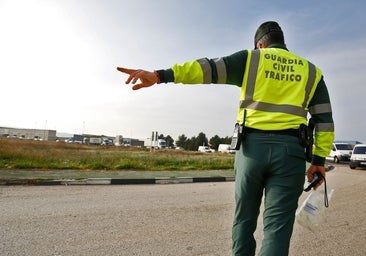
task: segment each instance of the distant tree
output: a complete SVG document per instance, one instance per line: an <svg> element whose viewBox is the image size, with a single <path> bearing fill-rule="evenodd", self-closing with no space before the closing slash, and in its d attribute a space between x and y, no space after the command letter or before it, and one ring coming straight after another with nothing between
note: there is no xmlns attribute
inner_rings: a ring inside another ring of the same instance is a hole
<svg viewBox="0 0 366 256"><path fill-rule="evenodd" d="M185 149L188 149L186 143L187 145L187 140L188 138L183 134L179 136L177 141L175 143L177 147L181 147Z"/></svg>
<svg viewBox="0 0 366 256"><path fill-rule="evenodd" d="M185 149L193 151L197 150L195 149L196 147L196 140L197 140L195 136L193 137L192 137L189 139L187 139L186 146L187 147Z"/></svg>
<svg viewBox="0 0 366 256"><path fill-rule="evenodd" d="M206 136L202 133L201 133L197 136L198 137L194 136L187 140L186 144L185 145L185 149L188 150L193 151L197 151L199 146L206 145L208 144Z"/></svg>
<svg viewBox="0 0 366 256"><path fill-rule="evenodd" d="M170 148L168 147L173 147L174 145L174 139L169 135L168 134L165 138L167 147Z"/></svg>
<svg viewBox="0 0 366 256"><path fill-rule="evenodd" d="M220 144L222 144L223 139L221 138L217 135L216 135L209 140L210 147L216 150L218 150L219 143Z"/></svg>
<svg viewBox="0 0 366 256"><path fill-rule="evenodd" d="M231 144L231 141L232 137L230 137L226 136L226 137L222 139L222 144Z"/></svg>
<svg viewBox="0 0 366 256"><path fill-rule="evenodd" d="M206 133L201 132L198 134L197 141L197 146L201 146L208 145L208 140L205 134Z"/></svg>
<svg viewBox="0 0 366 256"><path fill-rule="evenodd" d="M231 137L228 137L228 136L224 138L222 138L217 135L216 135L210 139L209 142L211 146L213 149L218 150L218 146L221 144L230 144L231 142Z"/></svg>
<svg viewBox="0 0 366 256"><path fill-rule="evenodd" d="M228 137L222 138L217 135L216 135L209 140L207 138L205 134L206 133L200 132L197 137L195 136L194 136L189 139L183 134L177 137L179 138L174 142L177 147L181 147L187 150L196 151L197 151L199 146L209 145L212 148L216 150L218 149L219 144L230 144L231 142L231 137ZM166 140L168 145L172 145L173 141L170 141L171 137L169 135L164 139Z"/></svg>

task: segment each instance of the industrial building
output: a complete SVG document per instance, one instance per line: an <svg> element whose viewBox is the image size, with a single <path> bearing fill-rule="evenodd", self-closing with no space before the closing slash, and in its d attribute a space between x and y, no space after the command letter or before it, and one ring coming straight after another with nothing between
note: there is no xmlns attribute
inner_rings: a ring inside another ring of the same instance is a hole
<svg viewBox="0 0 366 256"><path fill-rule="evenodd" d="M33 139L49 141L56 141L56 130L36 129L15 128L4 127L0 127L0 137L20 138L21 139Z"/></svg>
<svg viewBox="0 0 366 256"><path fill-rule="evenodd" d="M0 137L12 138L27 139L31 139L49 141L57 141L56 130L36 129L17 128L4 127L0 127ZM144 147L144 141L136 139L130 138L125 138L121 135L118 135L114 138L109 137L105 136L89 135L83 135L75 134L71 137L67 138L67 142L87 143L88 140L93 137L100 137L102 141L102 137L109 138L113 146L113 140L115 145L120 146L124 145L125 146Z"/></svg>

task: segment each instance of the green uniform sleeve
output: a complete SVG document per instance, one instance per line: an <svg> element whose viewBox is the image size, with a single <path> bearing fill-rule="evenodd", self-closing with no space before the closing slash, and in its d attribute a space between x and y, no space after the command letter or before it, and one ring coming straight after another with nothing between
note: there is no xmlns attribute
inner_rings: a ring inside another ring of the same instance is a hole
<svg viewBox="0 0 366 256"><path fill-rule="evenodd" d="M325 159L329 154L331 149L334 138L334 123L332 115L331 105L328 91L325 83L323 77L317 86L316 90L312 99L309 104L309 110L314 121L315 125L315 133L314 142L313 157L312 164L319 165L324 165Z"/></svg>
<svg viewBox="0 0 366 256"><path fill-rule="evenodd" d="M231 55L220 58L210 59L204 58L191 61L180 64L176 64L171 68L163 70L157 70L161 83L171 83L169 82L187 84L211 84L209 83L217 84L219 83L241 86L245 69L247 57L247 50L242 50Z"/></svg>

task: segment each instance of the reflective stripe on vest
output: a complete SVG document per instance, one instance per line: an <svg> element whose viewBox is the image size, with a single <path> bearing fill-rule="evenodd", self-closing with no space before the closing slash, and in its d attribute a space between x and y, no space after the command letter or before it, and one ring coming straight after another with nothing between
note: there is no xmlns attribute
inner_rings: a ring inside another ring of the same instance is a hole
<svg viewBox="0 0 366 256"><path fill-rule="evenodd" d="M334 123L317 123L316 125L315 123L315 128L317 132L334 132Z"/></svg>
<svg viewBox="0 0 366 256"><path fill-rule="evenodd" d="M285 113L299 116L305 118L307 117L307 112L306 107L313 87L315 83L316 75L316 67L310 62L308 62L309 66L308 78L305 89L305 95L304 100L301 107L296 106L292 105L267 103L262 102L254 101L253 96L254 96L255 84L257 76L259 62L260 56L260 50L253 50L249 67L246 88L245 99L240 101L240 108L245 108L262 111L269 112L281 112Z"/></svg>
<svg viewBox="0 0 366 256"><path fill-rule="evenodd" d="M208 84L213 83L222 84L226 83L227 75L225 62L224 62L223 58L213 59L214 63L217 73L217 81L213 81L212 78L212 70L210 62L207 58L201 58L203 59L199 59L196 61L200 64L203 74L203 84Z"/></svg>
<svg viewBox="0 0 366 256"><path fill-rule="evenodd" d="M197 61L200 65L202 69L203 75L203 83L206 84L210 84L212 81L212 70L209 62L207 58L201 58L203 59L198 59Z"/></svg>
<svg viewBox="0 0 366 256"><path fill-rule="evenodd" d="M226 66L224 61L223 58L219 58L214 60L216 65L217 75L217 84L225 84L227 79L227 75Z"/></svg>
<svg viewBox="0 0 366 256"><path fill-rule="evenodd" d="M311 115L316 114L328 113L332 112L331 105L330 103L324 103L322 104L318 104L311 107L309 107L309 111Z"/></svg>

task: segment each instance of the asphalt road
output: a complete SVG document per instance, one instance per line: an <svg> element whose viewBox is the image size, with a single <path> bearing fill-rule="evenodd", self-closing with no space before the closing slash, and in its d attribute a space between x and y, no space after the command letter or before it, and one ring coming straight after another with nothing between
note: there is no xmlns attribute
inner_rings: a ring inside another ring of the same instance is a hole
<svg viewBox="0 0 366 256"><path fill-rule="evenodd" d="M220 182L218 183L201 183L146 185L28 186L0 186L0 255L23 255L32 256L48 255L154 255L158 256L173 255L221 255L230 255L231 239L231 228L234 205L233 200L234 182ZM322 225L320 231L313 233L296 223L289 255L324 255L351 256L366 255L366 213L366 170L350 170L347 165L338 165L336 170L327 174L327 187L335 189L326 213L327 219ZM256 237L260 248L262 224L260 215ZM307 194L302 195L299 204L304 200Z"/></svg>

